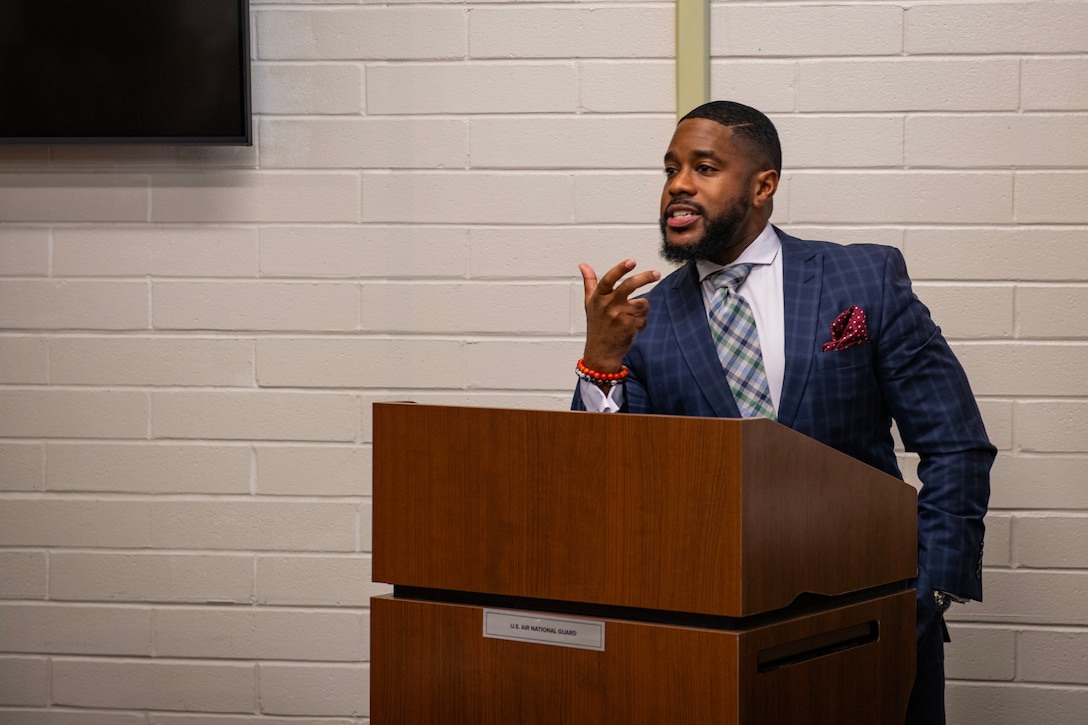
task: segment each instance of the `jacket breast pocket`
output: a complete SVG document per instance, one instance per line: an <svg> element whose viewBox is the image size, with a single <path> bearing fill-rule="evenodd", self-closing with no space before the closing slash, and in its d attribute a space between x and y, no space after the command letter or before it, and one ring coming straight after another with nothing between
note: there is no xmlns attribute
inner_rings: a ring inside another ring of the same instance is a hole
<svg viewBox="0 0 1088 725"><path fill-rule="evenodd" d="M872 344L864 344L842 350L816 353L813 364L815 372L834 370L842 370L857 367L868 367L872 365Z"/></svg>
<svg viewBox="0 0 1088 725"><path fill-rule="evenodd" d="M868 449L881 426L886 410L874 364L874 351L872 345L861 345L843 350L817 353L813 359L813 366L804 393L807 409L813 417L810 435L840 450L863 460L871 460L874 451Z"/></svg>

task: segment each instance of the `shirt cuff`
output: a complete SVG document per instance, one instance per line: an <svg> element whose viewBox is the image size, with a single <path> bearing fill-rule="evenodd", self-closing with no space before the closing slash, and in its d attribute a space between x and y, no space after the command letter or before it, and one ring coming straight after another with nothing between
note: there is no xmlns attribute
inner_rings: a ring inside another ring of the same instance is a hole
<svg viewBox="0 0 1088 725"><path fill-rule="evenodd" d="M623 384L611 386L607 395L595 384L579 378L579 391L583 404L587 411L613 413L621 410L625 397Z"/></svg>

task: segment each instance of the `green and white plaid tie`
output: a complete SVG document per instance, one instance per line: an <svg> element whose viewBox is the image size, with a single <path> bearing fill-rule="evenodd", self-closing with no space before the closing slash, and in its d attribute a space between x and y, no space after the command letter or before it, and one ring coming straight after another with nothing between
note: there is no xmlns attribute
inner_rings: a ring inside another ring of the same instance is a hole
<svg viewBox="0 0 1088 725"><path fill-rule="evenodd" d="M710 279L717 289L709 313L710 327L729 386L743 417L755 417L762 416L775 420L776 416L763 361L754 316L746 300L735 291L744 282L752 268L753 264L740 264L726 268L710 275Z"/></svg>

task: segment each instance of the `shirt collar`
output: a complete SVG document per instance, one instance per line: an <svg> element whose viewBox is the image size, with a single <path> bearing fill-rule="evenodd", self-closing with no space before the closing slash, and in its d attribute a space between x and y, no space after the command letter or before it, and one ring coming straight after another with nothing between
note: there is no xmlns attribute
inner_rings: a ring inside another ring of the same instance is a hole
<svg viewBox="0 0 1088 725"><path fill-rule="evenodd" d="M774 262L781 247L781 241L769 221L759 235L740 255L730 266L743 263L750 263L756 265L768 265ZM707 276L721 270L724 266L708 260L698 260L696 265L700 280L705 280Z"/></svg>

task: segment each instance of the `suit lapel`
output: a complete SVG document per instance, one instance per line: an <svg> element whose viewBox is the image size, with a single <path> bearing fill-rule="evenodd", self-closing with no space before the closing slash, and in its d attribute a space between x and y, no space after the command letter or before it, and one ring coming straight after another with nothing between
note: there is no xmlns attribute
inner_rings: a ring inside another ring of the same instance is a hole
<svg viewBox="0 0 1088 725"><path fill-rule="evenodd" d="M821 256L809 245L776 229L782 242L785 366L780 409L778 413L779 422L792 427L809 374L812 362L813 347L818 334L817 328L823 269Z"/></svg>
<svg viewBox="0 0 1088 725"><path fill-rule="evenodd" d="M710 333L697 270L695 264L687 264L679 274L674 275L667 299L667 309L683 357L700 389L710 404L716 416L734 418L742 417L729 388Z"/></svg>

